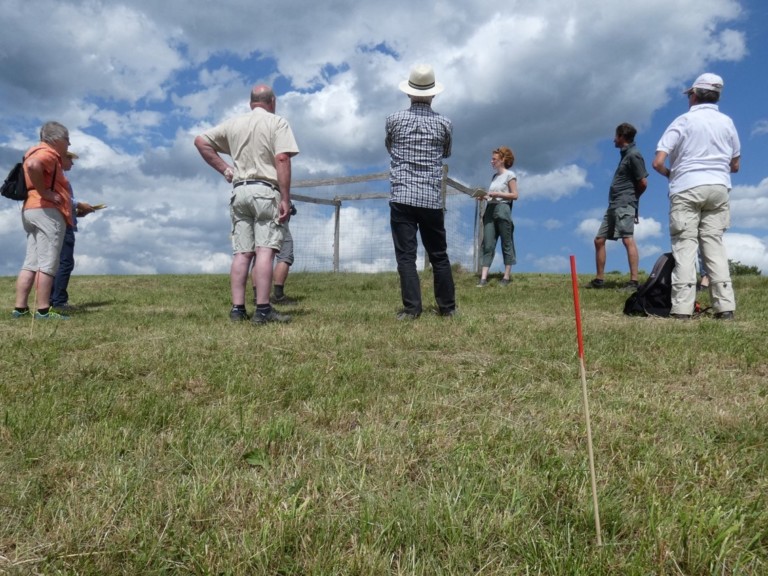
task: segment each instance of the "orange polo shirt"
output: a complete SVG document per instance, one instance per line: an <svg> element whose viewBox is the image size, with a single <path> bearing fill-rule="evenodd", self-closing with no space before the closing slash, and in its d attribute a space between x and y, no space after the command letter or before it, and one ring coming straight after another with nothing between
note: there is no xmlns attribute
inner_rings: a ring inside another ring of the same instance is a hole
<svg viewBox="0 0 768 576"><path fill-rule="evenodd" d="M51 187L62 199L61 205L57 205L42 198L38 191L34 189L25 166L24 170L26 183L28 190L28 197L23 206L23 210L46 208L55 208L63 215L67 225L72 226L72 204L69 183L62 168L60 156L52 147L45 143L41 143L29 149L25 155L25 159L34 153L34 157L43 164L44 175L43 179L46 184L51 183L55 172L55 181Z"/></svg>

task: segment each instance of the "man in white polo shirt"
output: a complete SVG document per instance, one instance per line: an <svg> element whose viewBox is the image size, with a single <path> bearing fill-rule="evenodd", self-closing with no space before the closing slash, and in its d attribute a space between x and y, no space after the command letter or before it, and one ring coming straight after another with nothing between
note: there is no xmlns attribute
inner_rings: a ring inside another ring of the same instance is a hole
<svg viewBox="0 0 768 576"><path fill-rule="evenodd" d="M669 224L672 252L675 259L675 266L672 276L672 300L671 317L681 319L691 318L694 309L696 293L696 273L695 264L699 248L710 279L709 288L716 319L733 320L736 306L727 257L723 243L723 234L730 224L729 197L731 186L731 173L738 172L740 165L740 141L732 120L718 110L718 103L723 86L722 77L711 73L705 73L698 77L691 87L683 93L689 98L689 111L674 120L660 138L652 167L663 176L669 178L669 193L670 205ZM665 165L669 157L669 168Z"/></svg>

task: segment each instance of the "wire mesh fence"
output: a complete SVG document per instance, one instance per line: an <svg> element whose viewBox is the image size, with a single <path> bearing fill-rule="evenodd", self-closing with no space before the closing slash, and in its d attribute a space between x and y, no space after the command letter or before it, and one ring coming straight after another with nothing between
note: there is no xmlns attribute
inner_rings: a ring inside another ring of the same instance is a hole
<svg viewBox="0 0 768 576"><path fill-rule="evenodd" d="M291 219L290 225L295 247L294 271L382 272L396 270L389 219L388 172L334 179L294 182L292 197L299 213ZM473 190L447 177L447 168L443 180L445 219L449 257L452 263L468 270L476 270L478 249L477 201L470 196ZM426 264L424 250L420 243L418 266L422 269Z"/></svg>

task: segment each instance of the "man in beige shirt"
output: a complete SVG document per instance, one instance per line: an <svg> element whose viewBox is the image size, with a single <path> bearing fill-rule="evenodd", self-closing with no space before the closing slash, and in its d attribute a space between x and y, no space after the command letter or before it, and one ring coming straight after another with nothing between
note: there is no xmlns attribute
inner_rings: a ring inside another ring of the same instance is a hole
<svg viewBox="0 0 768 576"><path fill-rule="evenodd" d="M256 310L251 320L255 324L290 321L290 317L272 309L269 299L272 281L273 261L282 244L284 235L283 223L289 218L290 210L291 158L299 152L292 130L285 119L275 114L276 98L272 89L265 85L257 85L251 90L250 112L225 121L195 138L195 145L205 161L233 185L230 209L232 232L233 259L230 275L233 308L229 314L232 321L248 320L245 305L245 294L249 268L254 259L252 281L257 295ZM234 163L231 167L220 155L229 155Z"/></svg>

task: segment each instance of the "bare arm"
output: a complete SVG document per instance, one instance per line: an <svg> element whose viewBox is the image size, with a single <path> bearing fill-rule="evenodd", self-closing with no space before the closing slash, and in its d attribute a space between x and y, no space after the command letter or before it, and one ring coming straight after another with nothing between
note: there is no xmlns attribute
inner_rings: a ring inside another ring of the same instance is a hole
<svg viewBox="0 0 768 576"><path fill-rule="evenodd" d="M278 186L281 196L279 220L281 223L287 221L290 216L290 196L291 174L291 154L283 153L275 155Z"/></svg>
<svg viewBox="0 0 768 576"><path fill-rule="evenodd" d="M732 159L731 158L730 165L730 172L732 173L736 173L739 171L740 167L740 156L739 156Z"/></svg>
<svg viewBox="0 0 768 576"><path fill-rule="evenodd" d="M197 136L194 141L195 146L202 157L211 167L224 176L227 182L232 182L233 174L233 168L223 160L207 139L202 136Z"/></svg>
<svg viewBox="0 0 768 576"><path fill-rule="evenodd" d="M652 164L653 169L663 176L668 178L670 174L671 170L665 166L667 156L668 156L666 152L661 151L657 151Z"/></svg>
<svg viewBox="0 0 768 576"><path fill-rule="evenodd" d="M642 179L634 183L636 197L639 198L644 193L647 188L647 178L642 178Z"/></svg>
<svg viewBox="0 0 768 576"><path fill-rule="evenodd" d="M519 195L518 196L517 180L516 179L508 181L508 192L506 196L506 200L517 200Z"/></svg>

